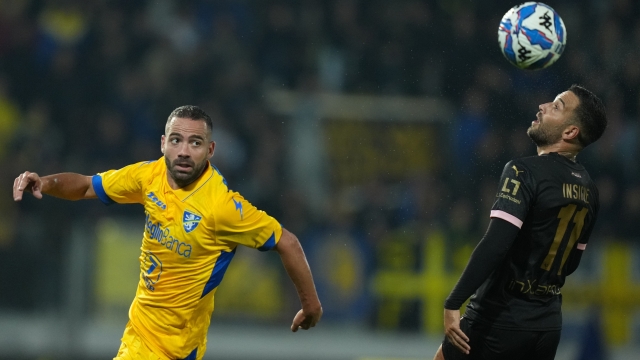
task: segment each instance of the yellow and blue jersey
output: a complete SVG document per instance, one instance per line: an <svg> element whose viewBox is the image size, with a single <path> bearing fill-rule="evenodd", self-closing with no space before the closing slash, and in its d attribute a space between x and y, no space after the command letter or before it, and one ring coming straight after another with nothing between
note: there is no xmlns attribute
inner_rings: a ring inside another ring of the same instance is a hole
<svg viewBox="0 0 640 360"><path fill-rule="evenodd" d="M112 170L93 176L92 181L95 192L103 203L143 203L146 216L140 258L140 279L135 297L129 312L130 324L149 346L170 358L192 358L200 344L204 346L214 304L214 295L238 246L243 245L264 251L272 249L282 236L282 227L275 219L246 201L241 195L229 189L224 178L214 166L208 166L204 172L196 181L184 188L174 190L168 185L165 158L155 161L133 164L118 170Z"/></svg>

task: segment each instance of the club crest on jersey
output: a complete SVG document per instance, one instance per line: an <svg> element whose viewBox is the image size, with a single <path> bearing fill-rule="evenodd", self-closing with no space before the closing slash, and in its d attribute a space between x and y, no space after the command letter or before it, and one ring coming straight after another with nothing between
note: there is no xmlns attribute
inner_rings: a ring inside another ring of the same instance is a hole
<svg viewBox="0 0 640 360"><path fill-rule="evenodd" d="M183 216L183 226L186 232L189 233L193 231L198 225L202 217L193 213L188 210L185 210Z"/></svg>

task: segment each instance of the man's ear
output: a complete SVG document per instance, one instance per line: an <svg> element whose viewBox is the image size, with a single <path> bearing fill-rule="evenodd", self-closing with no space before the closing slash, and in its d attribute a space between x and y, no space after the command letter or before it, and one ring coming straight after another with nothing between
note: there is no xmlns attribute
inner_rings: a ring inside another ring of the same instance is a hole
<svg viewBox="0 0 640 360"><path fill-rule="evenodd" d="M164 147L165 139L165 135L162 135L161 138L161 151L164 155Z"/></svg>
<svg viewBox="0 0 640 360"><path fill-rule="evenodd" d="M209 149L208 150L209 154L208 154L210 159L214 154L215 148L216 143L214 142L216 141L211 141L209 145Z"/></svg>
<svg viewBox="0 0 640 360"><path fill-rule="evenodd" d="M562 134L562 138L565 140L571 140L578 139L578 137L580 133L580 129L575 125L568 125L564 130Z"/></svg>

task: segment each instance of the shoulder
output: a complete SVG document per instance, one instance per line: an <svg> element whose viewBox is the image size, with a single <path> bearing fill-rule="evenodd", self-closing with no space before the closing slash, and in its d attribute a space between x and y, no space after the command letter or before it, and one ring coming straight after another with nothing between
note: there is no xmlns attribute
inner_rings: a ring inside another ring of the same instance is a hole
<svg viewBox="0 0 640 360"><path fill-rule="evenodd" d="M538 167L538 161L537 156L531 156L529 157L525 157L513 159L506 163L503 170L503 174L510 171L515 173L513 174L519 174L526 170L530 171L531 170Z"/></svg>
<svg viewBox="0 0 640 360"><path fill-rule="evenodd" d="M210 163L210 168L212 172L211 177L207 184L210 190L216 194L216 197L220 197L221 195L227 195L232 192L229 187L227 181L218 168L214 165ZM222 198L227 196L221 196Z"/></svg>
<svg viewBox="0 0 640 360"><path fill-rule="evenodd" d="M139 174L147 174L152 175L162 171L166 168L163 157L156 160L143 161L131 164L127 168Z"/></svg>
<svg viewBox="0 0 640 360"><path fill-rule="evenodd" d="M238 194L230 189L225 178L217 167L210 163L210 168L206 170L209 174L206 181L198 191L195 197L201 200L204 199L212 211L216 211L220 210L220 207L229 202L231 202L233 197Z"/></svg>
<svg viewBox="0 0 640 360"><path fill-rule="evenodd" d="M546 168L548 168L549 164L555 162L554 158L547 156L531 156L514 159L508 162L505 166L505 170L509 169L528 170L530 176L531 175Z"/></svg>
<svg viewBox="0 0 640 360"><path fill-rule="evenodd" d="M503 179L507 178L525 185L532 189L536 188L537 181L535 180L541 177L539 170L545 167L539 160L537 156L531 156L529 157L524 157L511 160L505 165L502 176Z"/></svg>
<svg viewBox="0 0 640 360"><path fill-rule="evenodd" d="M536 156L530 156L518 158L511 160L510 162L514 164L518 164L522 166L535 166L546 162L549 160L548 157L535 155Z"/></svg>
<svg viewBox="0 0 640 360"><path fill-rule="evenodd" d="M155 179L160 178L166 171L166 165L164 161L164 157L156 160L143 161L133 164L132 166L136 176L140 181L150 183Z"/></svg>
<svg viewBox="0 0 640 360"><path fill-rule="evenodd" d="M164 161L164 157L161 157L160 159L144 161L140 162L135 165L137 165L139 169L149 171L155 171L162 170L166 169L166 165Z"/></svg>

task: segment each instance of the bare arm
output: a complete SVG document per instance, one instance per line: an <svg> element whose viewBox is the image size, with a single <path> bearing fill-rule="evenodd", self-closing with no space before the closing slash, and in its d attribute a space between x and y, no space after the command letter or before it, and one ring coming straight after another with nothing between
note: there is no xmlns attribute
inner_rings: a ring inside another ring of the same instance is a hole
<svg viewBox="0 0 640 360"><path fill-rule="evenodd" d="M295 316L291 327L291 331L295 332L300 328L306 330L316 325L323 313L322 307L316 291L311 272L301 245L295 235L283 228L283 234L275 249L279 254L287 272L294 284L301 302L302 308Z"/></svg>
<svg viewBox="0 0 640 360"><path fill-rule="evenodd" d="M15 201L21 201L25 191L33 193L34 197L41 199L44 194L68 200L90 199L97 198L92 184L91 177L74 173L63 173L40 177L38 174L27 171L18 176L14 181L13 192L13 197Z"/></svg>

